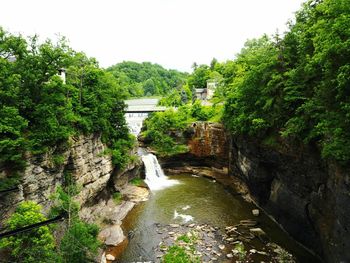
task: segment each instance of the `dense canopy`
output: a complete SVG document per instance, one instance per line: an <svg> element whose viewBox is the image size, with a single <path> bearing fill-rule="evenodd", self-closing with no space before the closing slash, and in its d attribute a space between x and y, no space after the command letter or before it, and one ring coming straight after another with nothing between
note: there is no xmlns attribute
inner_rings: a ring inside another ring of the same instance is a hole
<svg viewBox="0 0 350 263"><path fill-rule="evenodd" d="M38 43L36 35L28 40L21 36L13 35L0 28L0 167L23 167L23 156L25 152L39 153L47 152L49 148L56 149L53 156L57 155L65 146L69 137L84 133L100 133L111 149L124 153L121 148L120 140L128 140L128 133L124 118L124 104L121 90L111 74L99 68L96 61L87 57L82 53L75 52L66 45L64 39L55 44L50 41ZM66 84L58 75L61 68L66 69L67 79Z"/></svg>

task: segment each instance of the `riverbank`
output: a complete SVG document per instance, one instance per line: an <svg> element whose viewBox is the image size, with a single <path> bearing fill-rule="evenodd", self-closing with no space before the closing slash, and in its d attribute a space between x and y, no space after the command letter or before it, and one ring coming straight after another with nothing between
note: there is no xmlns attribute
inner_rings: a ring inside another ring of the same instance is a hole
<svg viewBox="0 0 350 263"><path fill-rule="evenodd" d="M99 256L101 263L110 263L117 255L118 248L128 241L126 235L121 227L123 220L134 207L138 203L147 201L149 196L149 190L145 187L136 186L131 184L127 184L122 188L121 188L117 199L115 196L107 200L102 198L95 204L89 207L84 207L80 212L80 217L88 222L93 222L97 224L101 227L101 231L99 232L98 239L106 246L106 250L100 252L101 256Z"/></svg>
<svg viewBox="0 0 350 263"><path fill-rule="evenodd" d="M257 216L251 212L257 208L253 205L245 201L239 196L235 195L216 180L205 178L201 176L185 174L169 176L171 180L175 180L179 183L168 188L151 193L149 200L135 206L123 221L122 228L128 235L128 240L117 248L117 253L122 255L113 262L159 262L167 253L172 251L171 247L178 244L178 238L192 231L198 232L198 239L194 250L201 258L201 262L216 262L210 260L217 258L217 262L226 262L223 260L238 259L235 248L239 242L246 252L247 258L255 260L277 262L278 253L274 244L278 244L288 250L288 254L296 255L297 262L319 262L300 247L284 232L264 214L260 210ZM218 249L218 245L225 245L225 250ZM208 251L211 245L213 252ZM216 256L215 251L222 254ZM299 261L300 257L306 261Z"/></svg>

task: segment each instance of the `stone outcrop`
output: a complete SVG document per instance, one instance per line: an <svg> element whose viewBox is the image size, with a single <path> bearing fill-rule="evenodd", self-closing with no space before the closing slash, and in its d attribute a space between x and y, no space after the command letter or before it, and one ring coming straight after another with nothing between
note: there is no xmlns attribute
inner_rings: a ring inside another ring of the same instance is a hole
<svg viewBox="0 0 350 263"><path fill-rule="evenodd" d="M106 228L99 233L99 239L103 241L106 245L111 246L116 246L122 242L126 238L120 226L121 225L113 225L113 226Z"/></svg>
<svg viewBox="0 0 350 263"><path fill-rule="evenodd" d="M321 157L317 147L301 145L294 145L281 142L278 147L271 148L263 145L254 140L241 137L233 137L231 142L230 161L230 174L241 179L248 187L252 199L271 215L298 241L314 251L327 262L350 262L350 176L349 169L342 168L336 164L324 161Z"/></svg>
<svg viewBox="0 0 350 263"><path fill-rule="evenodd" d="M228 139L226 135L226 132L222 124L217 123L205 122L196 122L192 124L193 131L193 135L188 142L189 152L193 155L197 157L206 158L211 157L217 160L227 161L228 155Z"/></svg>
<svg viewBox="0 0 350 263"><path fill-rule="evenodd" d="M71 174L71 175L80 189L80 193L75 197L81 206L89 200L93 198L105 188L113 172L113 167L111 157L105 153L106 147L101 141L99 135L84 136L82 135L70 141L71 146L60 154L63 161L60 165L54 164L52 154L48 153L43 155L28 158L28 164L23 173L20 185L18 191L12 192L2 198L0 203L1 215L0 222L7 218L13 211L20 201L27 200L31 200L35 201L43 206L46 212L52 204L49 197L55 192L57 187L65 184L66 177L65 174Z"/></svg>
<svg viewBox="0 0 350 263"><path fill-rule="evenodd" d="M187 144L190 152L174 156L158 158L163 168L176 168L192 166L203 166L210 167L214 170L222 170L227 172L229 153L229 139L222 124L207 122L198 122L193 123L186 133L187 135Z"/></svg>

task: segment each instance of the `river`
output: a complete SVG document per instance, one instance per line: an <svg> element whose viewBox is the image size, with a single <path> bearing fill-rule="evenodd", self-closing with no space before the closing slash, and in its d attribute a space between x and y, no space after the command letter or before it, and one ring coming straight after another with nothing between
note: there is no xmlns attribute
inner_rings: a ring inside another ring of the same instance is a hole
<svg viewBox="0 0 350 263"><path fill-rule="evenodd" d="M155 249L161 241L161 237L157 231L157 223L164 225L177 223L180 224L185 223L185 218L193 218L187 223L204 224L208 224L219 227L222 231L227 226L231 226L237 224L242 220L249 219L256 219L259 223L259 227L263 229L268 235L272 242L275 242L296 256L299 262L318 262L302 248L295 243L291 238L266 216L262 213L257 219L252 215L252 211L255 207L241 199L241 197L233 195L219 183L209 179L187 175L170 176L172 180L176 180L179 184L153 192L149 200L139 205L131 211L124 221L122 227L125 233L132 231L133 237L129 239L129 243L118 262L124 263L138 261L157 261ZM253 241L247 248L264 249L261 243L258 239ZM271 258L256 255L254 262L266 261Z"/></svg>
<svg viewBox="0 0 350 263"><path fill-rule="evenodd" d="M243 220L251 219L257 222L257 226L265 232L269 243L275 243L294 255L298 262L305 263L320 262L298 244L272 220L261 211L257 217L252 214L252 210L257 208L252 204L247 202L215 180L187 174L168 176L164 175L155 156L140 151L146 167L146 181L152 190L149 200L138 205L132 210L124 220L122 226L124 232L129 234L128 241L123 243L121 255L114 262L126 263L131 262L159 262L160 260L157 248L164 237L159 231L160 227L175 224L182 226L207 224L216 228L218 233L225 233L225 228L239 224ZM247 252L256 250L263 253L267 249L265 240L255 238L244 244ZM277 262L273 256L254 253L248 256L249 262ZM215 262L232 262L224 257ZM231 252L226 249L223 254ZM230 249L234 247L226 245Z"/></svg>

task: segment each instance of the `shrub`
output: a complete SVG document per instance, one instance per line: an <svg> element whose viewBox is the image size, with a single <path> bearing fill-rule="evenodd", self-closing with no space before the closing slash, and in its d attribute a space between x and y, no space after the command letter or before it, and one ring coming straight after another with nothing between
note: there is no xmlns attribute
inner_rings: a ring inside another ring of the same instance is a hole
<svg viewBox="0 0 350 263"><path fill-rule="evenodd" d="M123 199L122 198L122 194L119 192L115 192L113 195L113 199L116 205L122 204L121 203Z"/></svg>
<svg viewBox="0 0 350 263"><path fill-rule="evenodd" d="M58 258L55 252L55 245L54 238L48 226L43 226L38 228L6 238L0 240L0 248L4 248L9 249L12 262L35 263L39 263L56 262ZM13 230L33 224L41 222L46 220L46 218L41 212L42 207L34 202L32 201L25 201L18 206L14 214L13 213L5 225L11 230Z"/></svg>

